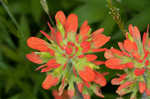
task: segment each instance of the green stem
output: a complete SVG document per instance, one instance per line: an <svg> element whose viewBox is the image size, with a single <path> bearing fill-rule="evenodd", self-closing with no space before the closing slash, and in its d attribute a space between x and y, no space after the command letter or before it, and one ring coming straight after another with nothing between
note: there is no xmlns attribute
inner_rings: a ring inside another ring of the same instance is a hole
<svg viewBox="0 0 150 99"><path fill-rule="evenodd" d="M16 26L19 31L20 26L19 28L19 25L13 15L10 11L8 7L3 1L4 0L0 0L0 1L2 4L2 5L8 14L12 21ZM20 32L20 36L23 40L24 36L23 32Z"/></svg>
<svg viewBox="0 0 150 99"><path fill-rule="evenodd" d="M3 0L0 0L0 3L2 3L2 5L11 19L12 21L15 25L19 33L18 35L20 39L19 38L20 41L20 43L22 50L26 51L25 50L26 48L25 43L26 41L24 37L25 37L24 34L20 29L20 27L15 18L11 12L8 7L4 2ZM23 55L25 54L23 53L22 53ZM22 52L23 52L23 51L22 51Z"/></svg>
<svg viewBox="0 0 150 99"><path fill-rule="evenodd" d="M146 93L145 91L142 95L142 99L148 99L148 95L147 97ZM147 83L147 79L145 78L147 78L146 71L143 76L144 78L145 83Z"/></svg>
<svg viewBox="0 0 150 99"><path fill-rule="evenodd" d="M2 4L2 5L12 20L14 24L15 24L18 29L19 27L19 26L16 20L13 16L6 4L5 4L3 0L0 0L0 1Z"/></svg>
<svg viewBox="0 0 150 99"><path fill-rule="evenodd" d="M73 82L75 90L75 96L71 99L84 99L82 94L79 92L76 82ZM67 75L70 76L73 71L73 65L71 60L69 60L68 63L67 68L69 71ZM68 78L70 78L69 76Z"/></svg>
<svg viewBox="0 0 150 99"><path fill-rule="evenodd" d="M79 92L78 88L76 83L74 82L75 93L75 97L74 95L73 99L84 99L83 95Z"/></svg>

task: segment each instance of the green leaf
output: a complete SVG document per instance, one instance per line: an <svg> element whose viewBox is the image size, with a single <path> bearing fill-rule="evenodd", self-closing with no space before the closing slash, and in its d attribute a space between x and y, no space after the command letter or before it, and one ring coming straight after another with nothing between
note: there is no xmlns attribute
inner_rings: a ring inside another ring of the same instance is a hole
<svg viewBox="0 0 150 99"><path fill-rule="evenodd" d="M30 35L30 28L29 27L27 18L24 16L22 16L20 20L20 26L19 31L23 32L24 36L24 39L27 39Z"/></svg>
<svg viewBox="0 0 150 99"><path fill-rule="evenodd" d="M142 12L136 15L130 20L128 21L126 26L128 26L128 24L132 24L138 26L138 27L140 30L141 31L142 31L146 28L150 21L150 15L149 11L150 13L150 8L147 9L143 10L145 11L140 11Z"/></svg>
<svg viewBox="0 0 150 99"><path fill-rule="evenodd" d="M40 20L42 10L40 4L40 0L30 0L31 4L30 2L31 9L31 13L37 23L38 22L40 21L39 18Z"/></svg>
<svg viewBox="0 0 150 99"><path fill-rule="evenodd" d="M106 14L108 14L108 12L106 12L106 8L107 10L106 6L103 5L106 5L106 1L104 0L80 0L83 1L83 5L74 10L74 14L75 13L79 16L78 20L79 18L79 22L80 26L82 22L83 23L84 20L88 20L89 23L99 22L103 20L104 19Z"/></svg>
<svg viewBox="0 0 150 99"><path fill-rule="evenodd" d="M14 95L7 99L19 99L20 96L21 98L21 94L16 94Z"/></svg>
<svg viewBox="0 0 150 99"><path fill-rule="evenodd" d="M104 30L104 34L109 35L112 33L114 28L116 24L112 17L109 15L107 15L101 25L101 29L102 28L106 29Z"/></svg>
<svg viewBox="0 0 150 99"><path fill-rule="evenodd" d="M0 51L2 51L5 55L6 56L10 59L17 62L21 60L20 59L15 51L14 51L5 45L2 45L1 43L1 47Z"/></svg>
<svg viewBox="0 0 150 99"><path fill-rule="evenodd" d="M4 28L6 32L6 29L8 33L9 32L15 36L19 38L19 33L18 33L16 28L15 25L14 25L9 21L11 20L7 20L5 17L1 16L0 17L0 21L1 23L0 24L4 24L2 25L0 25L1 28L2 26L3 30Z"/></svg>
<svg viewBox="0 0 150 99"><path fill-rule="evenodd" d="M124 5L124 8L128 8L125 10L130 9L138 11L145 11L143 10L147 7L148 8L150 4L149 0L138 1L136 0L122 0L121 3L123 7ZM133 7L133 5L134 5L134 6ZM133 11L132 10L132 12L133 12Z"/></svg>

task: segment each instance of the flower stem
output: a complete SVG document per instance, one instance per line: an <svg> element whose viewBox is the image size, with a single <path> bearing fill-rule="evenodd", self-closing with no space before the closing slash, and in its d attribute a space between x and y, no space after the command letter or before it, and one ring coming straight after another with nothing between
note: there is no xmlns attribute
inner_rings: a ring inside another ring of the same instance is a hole
<svg viewBox="0 0 150 99"><path fill-rule="evenodd" d="M120 14L119 9L113 6L112 1L113 0L107 0L108 6L109 10L110 8L110 13L114 20L118 25L120 29L124 35L126 34L126 30L124 26L124 23L121 18Z"/></svg>
<svg viewBox="0 0 150 99"><path fill-rule="evenodd" d="M3 0L0 0L1 3L4 8L10 17L13 22L16 26L18 29L19 26L16 20L10 11L6 4L5 4Z"/></svg>
<svg viewBox="0 0 150 99"><path fill-rule="evenodd" d="M140 99L148 99L148 95L147 97L146 92L145 92L142 94L142 98ZM145 78L147 78L146 71L143 76L145 83L147 83L147 79Z"/></svg>
<svg viewBox="0 0 150 99"><path fill-rule="evenodd" d="M77 85L74 81L75 94L76 95L72 98L75 99L84 99L83 96L79 91L77 87Z"/></svg>
<svg viewBox="0 0 150 99"><path fill-rule="evenodd" d="M142 95L142 99L148 99L146 94L145 91Z"/></svg>
<svg viewBox="0 0 150 99"><path fill-rule="evenodd" d="M76 82L72 83L74 84L75 92L75 96L71 99L84 99L81 93L79 92ZM68 77L71 73L72 71L73 73L73 68L72 61L70 59L68 62L68 67L67 67L69 71L68 73Z"/></svg>

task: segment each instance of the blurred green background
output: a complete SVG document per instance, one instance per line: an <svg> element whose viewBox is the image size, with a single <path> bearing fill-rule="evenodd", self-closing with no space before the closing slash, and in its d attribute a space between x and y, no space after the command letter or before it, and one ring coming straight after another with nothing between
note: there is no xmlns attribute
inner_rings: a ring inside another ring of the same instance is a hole
<svg viewBox="0 0 150 99"><path fill-rule="evenodd" d="M26 41L29 36L37 36L43 38L43 36L38 32L41 30L49 31L47 25L47 21L49 21L49 18L42 8L41 3L40 5L40 0L0 0L0 99L53 99L51 92L51 90L47 91L41 88L41 84L44 79L45 75L44 73L36 72L34 70L38 65L34 64L30 62L25 58L25 54L31 52L31 49L27 48ZM88 20L89 23L93 31L104 26L105 30L104 34L112 37L111 41L104 46L109 48L113 46L117 48L117 41L123 41L124 37L121 32L117 25L109 13L109 8L108 8L106 0L47 0L48 3L50 16L51 16L53 21L55 21L54 19L55 13L59 10L63 10L67 16L70 13L76 13L79 17L79 22L80 26L84 20ZM125 24L126 30L129 24L137 25L142 32L146 30L147 26L150 22L150 0L113 0L113 5L117 7L121 13L121 17ZM118 96L115 94L116 86L111 86L109 82L107 87L102 88L104 94L106 99L116 99ZM111 73L107 77L108 82L118 71L109 70L104 67L103 71L108 71ZM101 60L103 57L103 53L98 54ZM92 99L100 99L93 94ZM9 15L13 15L14 19ZM128 95L127 98L123 99L128 99Z"/></svg>

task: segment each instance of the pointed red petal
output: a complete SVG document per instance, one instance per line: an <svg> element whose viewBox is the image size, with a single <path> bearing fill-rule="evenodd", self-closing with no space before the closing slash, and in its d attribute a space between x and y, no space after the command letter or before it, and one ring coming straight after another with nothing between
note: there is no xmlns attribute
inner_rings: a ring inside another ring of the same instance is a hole
<svg viewBox="0 0 150 99"><path fill-rule="evenodd" d="M93 36L96 36L98 34L102 34L100 33L104 32L104 28L101 28L92 33Z"/></svg>
<svg viewBox="0 0 150 99"><path fill-rule="evenodd" d="M104 96L101 91L100 88L96 88L96 89L94 93L98 96L102 98L104 98Z"/></svg>
<svg viewBox="0 0 150 99"><path fill-rule="evenodd" d="M134 68L134 64L131 62L124 64L129 68L131 69Z"/></svg>
<svg viewBox="0 0 150 99"><path fill-rule="evenodd" d="M58 45L63 41L63 38L60 32L56 32L56 41Z"/></svg>
<svg viewBox="0 0 150 99"><path fill-rule="evenodd" d="M56 63L56 60L54 59L49 60L46 64L48 67L55 68L59 67L61 64Z"/></svg>
<svg viewBox="0 0 150 99"><path fill-rule="evenodd" d="M42 68L41 72L48 72L52 70L52 68L48 66L44 67L46 68ZM45 65L44 64L44 66L45 66Z"/></svg>
<svg viewBox="0 0 150 99"><path fill-rule="evenodd" d="M80 93L81 91L81 94L84 86L84 84L82 83L77 83L77 86Z"/></svg>
<svg viewBox="0 0 150 99"><path fill-rule="evenodd" d="M66 50L66 54L71 55L73 51L72 47L66 47L65 52Z"/></svg>
<svg viewBox="0 0 150 99"><path fill-rule="evenodd" d="M84 53L88 52L91 47L91 46L90 42L86 41L84 41L79 45L81 46L83 50L81 51Z"/></svg>
<svg viewBox="0 0 150 99"><path fill-rule="evenodd" d="M115 54L119 56L123 56L123 53L120 51L114 48L109 49L111 50L113 54Z"/></svg>
<svg viewBox="0 0 150 99"><path fill-rule="evenodd" d="M105 64L105 62L103 61L93 61L94 64L99 65Z"/></svg>
<svg viewBox="0 0 150 99"><path fill-rule="evenodd" d="M41 30L40 32L49 40L52 38L45 32Z"/></svg>
<svg viewBox="0 0 150 99"><path fill-rule="evenodd" d="M53 90L52 93L55 99L63 99L63 96L60 96L57 90Z"/></svg>
<svg viewBox="0 0 150 99"><path fill-rule="evenodd" d="M116 58L112 58L110 59L105 62L106 66L116 65L120 65L121 61L120 59Z"/></svg>
<svg viewBox="0 0 150 99"><path fill-rule="evenodd" d="M54 77L50 74L49 73L42 84L42 87L47 90L48 89L51 87L56 85L58 81L58 78Z"/></svg>
<svg viewBox="0 0 150 99"><path fill-rule="evenodd" d="M38 64L42 64L43 61L41 60L39 55L38 55L33 52L26 55L26 57L27 59L34 63Z"/></svg>
<svg viewBox="0 0 150 99"><path fill-rule="evenodd" d="M95 78L95 74L91 68L86 66L84 69L79 71L79 76L84 80L88 82L90 82L94 80ZM89 75L90 75L90 76L89 77Z"/></svg>
<svg viewBox="0 0 150 99"><path fill-rule="evenodd" d="M96 48L101 47L102 46L110 40L110 37L108 37L104 35L99 33L99 34L94 35L96 36L92 36L92 40L95 47Z"/></svg>
<svg viewBox="0 0 150 99"><path fill-rule="evenodd" d="M111 80L111 84L114 85L120 85L120 81L121 82L119 78L115 78Z"/></svg>
<svg viewBox="0 0 150 99"><path fill-rule="evenodd" d="M115 78L111 80L111 83L114 85L119 85L121 81L123 81L127 76L127 74L122 74L119 78Z"/></svg>
<svg viewBox="0 0 150 99"><path fill-rule="evenodd" d="M108 50L105 48L100 48L96 49L92 49L92 52L102 52Z"/></svg>
<svg viewBox="0 0 150 99"><path fill-rule="evenodd" d="M45 63L44 65L42 65L35 69L35 71L37 71L45 67Z"/></svg>
<svg viewBox="0 0 150 99"><path fill-rule="evenodd" d="M97 72L95 72L96 76L94 81L97 85L98 84L103 87L104 86L106 86L106 80L103 75Z"/></svg>
<svg viewBox="0 0 150 99"><path fill-rule="evenodd" d="M146 83L145 82L141 82L140 80L139 85L139 91L141 94L145 92L144 91L146 90Z"/></svg>
<svg viewBox="0 0 150 99"><path fill-rule="evenodd" d="M133 27L131 23L128 28L129 32L132 36L134 35L133 30L134 32Z"/></svg>
<svg viewBox="0 0 150 99"><path fill-rule="evenodd" d="M91 85L86 81L83 80L84 84L87 88L90 88Z"/></svg>
<svg viewBox="0 0 150 99"><path fill-rule="evenodd" d="M118 87L117 91L121 91L122 89L127 87L131 85L132 84L134 83L130 81L128 81Z"/></svg>
<svg viewBox="0 0 150 99"><path fill-rule="evenodd" d="M139 29L135 26L134 29L134 36L137 40L141 40L141 37Z"/></svg>
<svg viewBox="0 0 150 99"><path fill-rule="evenodd" d="M82 25L80 29L80 34L78 35L81 35L84 40L84 37L86 37L90 29L90 26L88 26L88 22L86 20Z"/></svg>
<svg viewBox="0 0 150 99"><path fill-rule="evenodd" d="M130 34L136 39L139 40L141 40L140 32L138 28L136 26L134 27L133 28L132 24L130 24L128 29L129 29Z"/></svg>
<svg viewBox="0 0 150 99"><path fill-rule="evenodd" d="M56 25L58 20L59 20L62 25L65 25L66 21L66 17L64 13L62 11L58 11L56 14L55 18L56 22Z"/></svg>
<svg viewBox="0 0 150 99"><path fill-rule="evenodd" d="M88 26L88 21L84 21L80 28L80 31L86 27Z"/></svg>
<svg viewBox="0 0 150 99"><path fill-rule="evenodd" d="M150 89L147 88L146 91L146 95L150 96Z"/></svg>
<svg viewBox="0 0 150 99"><path fill-rule="evenodd" d="M144 74L145 70L144 68L138 69L140 68L136 68L134 71L134 73L136 76L140 76Z"/></svg>
<svg viewBox="0 0 150 99"><path fill-rule="evenodd" d="M53 39L55 34L55 30L51 25L49 22L47 23L50 30L51 30L51 31L52 36L51 34L52 38Z"/></svg>
<svg viewBox="0 0 150 99"><path fill-rule="evenodd" d="M93 54L87 54L89 55L85 55L86 59L89 61L93 61L97 59L97 56Z"/></svg>
<svg viewBox="0 0 150 99"><path fill-rule="evenodd" d="M124 43L124 48L129 52L133 51L137 51L138 50L137 47L136 43L129 40L125 40Z"/></svg>
<svg viewBox="0 0 150 99"><path fill-rule="evenodd" d="M28 37L27 44L30 48L31 48L41 51L48 51L48 49L47 42L39 38L35 37L30 37L29 39Z"/></svg>
<svg viewBox="0 0 150 99"><path fill-rule="evenodd" d="M123 54L129 57L131 56L126 52L125 51L124 46L122 42L119 42L118 45L120 49L121 49Z"/></svg>
<svg viewBox="0 0 150 99"><path fill-rule="evenodd" d="M106 50L104 54L104 57L107 59L109 59L114 57L113 52L112 54L111 50Z"/></svg>
<svg viewBox="0 0 150 99"><path fill-rule="evenodd" d="M68 94L71 99L73 97L75 92L73 91L75 90L68 90Z"/></svg>
<svg viewBox="0 0 150 99"><path fill-rule="evenodd" d="M77 75L75 67L73 67L73 72L75 76L76 78L77 76Z"/></svg>
<svg viewBox="0 0 150 99"><path fill-rule="evenodd" d="M61 82L61 84L59 88L59 93L57 94L62 95L64 91L64 89L66 86L65 81L65 77L64 77Z"/></svg>
<svg viewBox="0 0 150 99"><path fill-rule="evenodd" d="M146 51L145 50L145 46L146 42L148 39L148 33L144 33L143 36L143 48L145 53Z"/></svg>
<svg viewBox="0 0 150 99"><path fill-rule="evenodd" d="M67 21L65 25L65 28L67 33L70 32L76 32L78 27L78 17L74 14L70 14L67 19Z"/></svg>
<svg viewBox="0 0 150 99"><path fill-rule="evenodd" d="M91 99L90 96L91 95L85 94L83 94L84 99Z"/></svg>
<svg viewBox="0 0 150 99"><path fill-rule="evenodd" d="M120 69L121 70L127 68L125 64L120 64L121 62L121 60L117 58L112 58L108 60L105 62L106 67L113 69Z"/></svg>

